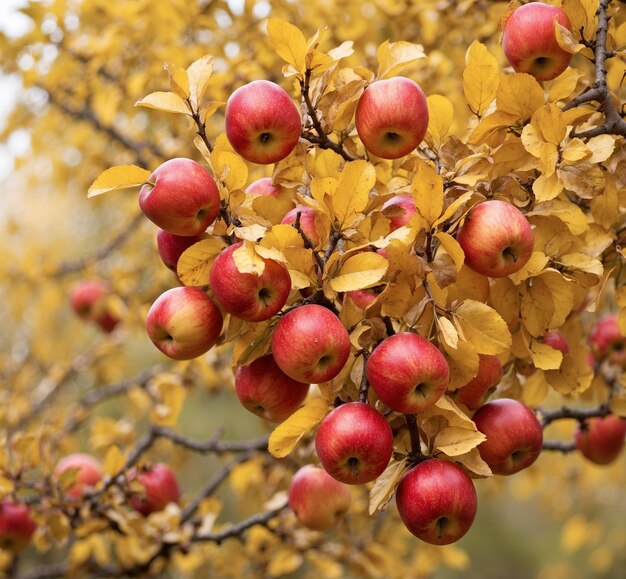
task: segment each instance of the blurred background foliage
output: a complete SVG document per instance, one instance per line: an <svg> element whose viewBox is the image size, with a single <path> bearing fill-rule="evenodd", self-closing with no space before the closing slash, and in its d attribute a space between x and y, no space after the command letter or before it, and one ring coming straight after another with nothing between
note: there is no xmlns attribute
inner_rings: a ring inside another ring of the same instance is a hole
<svg viewBox="0 0 626 579"><path fill-rule="evenodd" d="M124 191L86 201L87 186L107 167L132 162L151 170L174 155L202 160L193 145L194 127L183 118L132 106L145 94L167 88L164 60L184 67L205 54L216 55L215 70L207 95L223 102L233 90L251 79L269 78L298 93L281 78L282 63L269 46L265 26L268 15L281 17L299 26L307 36L326 25L325 49L353 39L355 51L345 64L375 67L377 46L386 39L422 43L428 56L403 73L417 80L427 94L445 94L455 106L453 133L464 135L470 117L461 90L466 48L476 39L486 44L505 66L499 43L501 17L507 2L427 0L316 1L262 0L123 0L52 0L24 2L15 21L22 29L18 35L7 26L0 36L0 71L16 97L3 113L0 134L5 161L1 187L0 317L4 331L0 333L0 422L6 432L29 423L24 436L47 443L32 451L42 472L49 472L59 456L82 448L102 457L111 444L129 448L141 434L153 402L141 387L99 406L71 436L58 436L82 395L166 362L145 336L144 321L149 304L176 281L157 256L154 224L140 218L135 192ZM391 511L365 527L366 497L355 492L354 514L317 549L307 552L304 566L296 565L299 544L307 544L294 521L285 527L291 537L278 538L260 527L251 531L246 546L235 541L203 546L193 555L175 557L177 573L231 577L279 575L310 577L372 576L386 577L586 579L590 577L621 578L626 567L626 457L607 467L593 467L574 455L546 454L529 470L511 479L490 479L479 483L479 513L473 530L455 546L437 549L411 539ZM269 432L269 426L241 409L232 393L232 374L226 356L219 352L191 362L173 364L177 376L182 376L187 398L175 427L184 434L204 439L223 426L226 438L246 438ZM274 488L287 487L291 467L262 457L235 469L220 493L223 520L235 520L257 512ZM73 315L67 299L75 282L88 278L106 278L113 288L110 306L122 319L119 329L107 336ZM219 460L180 451L164 440L152 449L151 456L173 464L185 493L193 493L219 468ZM38 553L31 547L25 559L42 562L59 560L59 550ZM207 132L214 138L224 131L222 112L212 116ZM612 62L608 82L619 85L623 64ZM269 173L264 167L250 165L250 181ZM567 425L553 428L555 434L572 437ZM591 64L575 61L584 74L592 75ZM347 572L335 561L349 561ZM269 559L283 561L269 569Z"/></svg>

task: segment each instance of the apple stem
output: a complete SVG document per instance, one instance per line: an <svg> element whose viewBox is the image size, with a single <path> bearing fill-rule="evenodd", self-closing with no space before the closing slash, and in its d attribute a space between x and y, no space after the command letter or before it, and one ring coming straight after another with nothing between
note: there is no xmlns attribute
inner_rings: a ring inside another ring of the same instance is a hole
<svg viewBox="0 0 626 579"><path fill-rule="evenodd" d="M363 349L361 352L364 361L363 364L363 371L359 391L359 402L367 403L369 388L369 382L368 382L365 369L369 353L367 350Z"/></svg>
<svg viewBox="0 0 626 579"><path fill-rule="evenodd" d="M411 443L411 451L409 455L410 459L415 462L420 462L426 459L425 455L421 451L421 442L417 423L416 416L411 414L405 414L404 416L409 431Z"/></svg>

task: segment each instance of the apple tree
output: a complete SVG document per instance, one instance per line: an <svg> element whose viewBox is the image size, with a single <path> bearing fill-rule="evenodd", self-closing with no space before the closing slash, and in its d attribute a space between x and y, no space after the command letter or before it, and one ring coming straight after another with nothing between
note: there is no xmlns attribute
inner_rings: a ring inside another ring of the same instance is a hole
<svg viewBox="0 0 626 579"><path fill-rule="evenodd" d="M314 576L429 577L442 568L480 570L481 514L492 504L530 500L552 524L563 555L527 568L538 576L600 576L622 566L626 542L614 499L624 482L626 331L626 126L624 102L626 8L617 0L313 3L283 1L127 2L29 2L21 10L22 31L0 35L7 81L23 89L2 131L14 160L4 204L7 241L0 250L6 332L3 336L3 443L0 455L0 565L8 576ZM579 565L563 563L576 553Z"/></svg>

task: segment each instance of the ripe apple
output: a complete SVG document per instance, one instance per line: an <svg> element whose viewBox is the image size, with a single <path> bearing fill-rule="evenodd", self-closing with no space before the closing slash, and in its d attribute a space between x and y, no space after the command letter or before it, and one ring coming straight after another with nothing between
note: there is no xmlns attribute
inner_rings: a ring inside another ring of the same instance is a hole
<svg viewBox="0 0 626 579"><path fill-rule="evenodd" d="M429 116L426 98L421 88L413 80L403 77L394 77L376 81L369 85L360 98L355 113L355 123L357 132L367 151L378 157L386 159L395 159L405 156L415 149L423 139L428 128Z"/></svg>
<svg viewBox="0 0 626 579"><path fill-rule="evenodd" d="M228 312L238 318L252 322L257 322L269 319L283 307L289 295L291 288L291 277L286 267L282 264L271 259L263 259L265 266L264 271L259 275L252 273L242 273L238 270L232 254L242 246L241 242L230 246L222 251L215 260L210 270L210 286L216 301Z"/></svg>
<svg viewBox="0 0 626 579"><path fill-rule="evenodd" d="M595 324L592 329L589 336L589 342L595 359L599 361L607 359L612 363L619 365L626 369L626 336L622 335L619 328L617 314L608 314L599 319Z"/></svg>
<svg viewBox="0 0 626 579"><path fill-rule="evenodd" d="M223 321L221 312L208 295L198 288L194 287L177 287L166 291L153 303L148 313L146 321L146 330L151 340L158 349L170 358L177 360L187 360L195 358L207 352L216 342L221 332Z"/></svg>
<svg viewBox="0 0 626 579"><path fill-rule="evenodd" d="M557 350L561 351L564 356L569 352L569 346L567 340L563 334L558 330L552 330L545 334L543 339L543 343L548 345Z"/></svg>
<svg viewBox="0 0 626 579"><path fill-rule="evenodd" d="M346 296L350 298L357 307L364 310L374 302L380 294L381 290L380 285L379 287L356 290L346 292Z"/></svg>
<svg viewBox="0 0 626 579"><path fill-rule="evenodd" d="M408 224L412 217L416 212L414 201L412 196L407 194L400 194L390 199L383 204L382 209L384 214L387 215L390 220L390 231L394 231L403 226Z"/></svg>
<svg viewBox="0 0 626 579"><path fill-rule="evenodd" d="M31 517L31 511L29 505L13 502L8 499L4 499L0 504L0 548L15 553L20 553L27 547L30 542L31 538L37 527L37 525Z"/></svg>
<svg viewBox="0 0 626 579"><path fill-rule="evenodd" d="M340 518L348 512L351 502L351 493L349 487L339 482L333 478L322 469L311 465L306 465L298 470L291 482L288 494L289 505L299 521L303 526L316 531L327 531L334 527Z"/></svg>
<svg viewBox="0 0 626 579"><path fill-rule="evenodd" d="M171 270L177 272L177 264L180 257L184 251L196 243L206 238L207 234L204 232L194 236L184 236L176 235L159 228L157 232L157 246L159 255L164 264Z"/></svg>
<svg viewBox="0 0 626 579"><path fill-rule="evenodd" d="M75 285L72 290L70 296L70 304L73 310L79 317L96 323L105 332L110 334L120 321L109 309L107 303L107 299L110 294L110 288L103 280L82 280Z"/></svg>
<svg viewBox="0 0 626 579"><path fill-rule="evenodd" d="M245 193L253 195L277 197L280 195L280 187L274 184L271 177L265 177L257 180L252 183L246 188Z"/></svg>
<svg viewBox="0 0 626 579"><path fill-rule="evenodd" d="M503 398L492 401L484 405L474 414L473 419L478 430L486 435L487 439L478 446L481 457L489 466L494 474L503 475L510 475L526 468L535 462L541 452L543 443L543 433L541 425L531 409L517 400Z"/></svg>
<svg viewBox="0 0 626 579"><path fill-rule="evenodd" d="M505 277L522 269L531 257L534 246L534 236L530 224L524 215L513 205L507 202L496 200L490 200L474 206L468 214L457 236L457 240L465 253L465 264L478 273L494 278Z"/></svg>
<svg viewBox="0 0 626 579"><path fill-rule="evenodd" d="M502 378L503 374L502 366L498 358L493 355L481 355L479 357L479 366L476 376L469 382L455 391L454 396L457 401L463 404L470 410L475 410L483 406L489 396L496 388Z"/></svg>
<svg viewBox="0 0 626 579"><path fill-rule="evenodd" d="M60 479L65 472L71 470L76 470L75 474L71 477L71 482L70 486L64 485L63 491L72 498L76 498L81 497L86 487L95 487L100 481L103 475L101 463L94 457L88 454L80 453L73 453L61 459L56 466L54 472L56 478Z"/></svg>
<svg viewBox="0 0 626 579"><path fill-rule="evenodd" d="M561 8L538 2L533 2L521 6L514 10L505 22L502 40L503 50L508 61L516 72L529 74L539 81L552 80L561 74L569 65L573 55L560 47L557 40L555 30L555 20L572 32L571 23L567 15Z"/></svg>
<svg viewBox="0 0 626 579"><path fill-rule="evenodd" d="M295 380L306 383L318 383L330 380L339 374L348 359L350 351L350 339L347 331L337 316L327 308L316 304L306 304L291 310L280 318L272 337L271 349L276 362L283 372Z"/></svg>
<svg viewBox="0 0 626 579"><path fill-rule="evenodd" d="M154 512L162 510L171 502L177 503L180 497L180 492L177 480L175 475L171 468L167 465L162 463L157 463L146 469L137 471L136 469L130 472L128 479L133 480L136 478L138 482L142 484L145 489L145 495L140 497L136 496L130 497L130 503L137 511L146 516Z"/></svg>
<svg viewBox="0 0 626 579"><path fill-rule="evenodd" d="M235 390L238 398L244 407L253 413L267 420L274 422L282 422L296 410L297 410L306 397L309 389L309 384L305 384L292 379L279 368L271 354L267 354L246 365L238 368L235 377Z"/></svg>
<svg viewBox="0 0 626 579"><path fill-rule="evenodd" d="M387 468L393 449L393 436L391 428L382 414L368 404L361 402L350 402L337 407L324 418L318 429L315 440L316 452L323 467L330 476L343 483L354 485L367 483L377 478Z"/></svg>
<svg viewBox="0 0 626 579"><path fill-rule="evenodd" d="M626 421L614 415L610 415L603 418L592 418L585 421L584 425L579 424L575 436L575 446L589 461L599 465L606 465L612 462L619 456L625 443L626 431Z"/></svg>
<svg viewBox="0 0 626 579"><path fill-rule="evenodd" d="M417 414L432 406L446 391L449 379L449 366L443 354L431 343L416 333L404 332L389 336L377 346L369 357L365 368L368 381L382 402L392 410L406 414Z"/></svg>
<svg viewBox="0 0 626 579"><path fill-rule="evenodd" d="M297 218L297 214L300 213L300 229L316 247L320 241L320 237L316 229L316 214L314 209L306 206L297 206L289 211L282 219L281 224L286 224L294 226Z"/></svg>
<svg viewBox="0 0 626 579"><path fill-rule="evenodd" d="M250 162L261 164L275 163L287 157L298 141L301 133L302 123L298 110L287 92L277 84L266 80L255 80L235 90L228 99L225 112L225 129L228 140L237 153Z"/></svg>
<svg viewBox="0 0 626 579"><path fill-rule="evenodd" d="M461 467L453 463L437 459L429 459L420 463L404 475L396 489L396 503L401 519L409 531L421 540L434 545L445 545L455 542L465 535L473 523L477 510L477 496L472 480Z"/></svg>
<svg viewBox="0 0 626 579"><path fill-rule="evenodd" d="M185 236L194 236L202 233L215 221L220 209L220 194L212 175L201 165L191 159L181 158L174 158L163 163L150 175L147 182L141 189L139 195L139 204L144 214L160 228L176 235Z"/></svg>

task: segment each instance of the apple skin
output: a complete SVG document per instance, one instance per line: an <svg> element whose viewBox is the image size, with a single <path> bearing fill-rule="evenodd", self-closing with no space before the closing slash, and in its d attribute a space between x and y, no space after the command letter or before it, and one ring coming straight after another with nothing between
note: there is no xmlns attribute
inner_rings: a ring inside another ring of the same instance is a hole
<svg viewBox="0 0 626 579"><path fill-rule="evenodd" d="M626 434L626 420L613 415L602 418L593 418L586 420L584 428L579 424L575 434L575 446L586 459L598 465L608 465L618 457L624 446Z"/></svg>
<svg viewBox="0 0 626 579"><path fill-rule="evenodd" d="M166 291L157 298L149 310L146 321L146 329L149 337L156 347L167 356L175 360L189 360L197 357L207 352L217 341L221 332L223 321L221 312L208 295L198 288L194 287L177 287Z"/></svg>
<svg viewBox="0 0 626 579"><path fill-rule="evenodd" d="M163 510L170 502L177 503L180 497L180 492L178 483L175 475L171 468L167 465L162 463L158 463L145 470L138 472L135 470L129 474L129 480L137 479L145 488L145 496L141 497L132 496L129 500L132 507L145 516L157 511Z"/></svg>
<svg viewBox="0 0 626 579"><path fill-rule="evenodd" d="M5 498L0 504L0 548L15 553L19 553L25 550L31 540L32 536L38 526L31 517L31 510L28 505L14 502Z"/></svg>
<svg viewBox="0 0 626 579"><path fill-rule="evenodd" d="M397 208L394 212L399 212L399 214L390 217L390 231L394 231L409 223L412 217L416 212L416 208L412 196L407 194L400 194L390 199L383 204L382 209L383 211L391 207Z"/></svg>
<svg viewBox="0 0 626 579"><path fill-rule="evenodd" d="M385 159L398 159L412 152L422 141L427 131L429 120L428 106L424 93L417 83L405 77L394 77L376 81L369 85L360 98L355 113L355 123L357 132L367 151L378 157Z"/></svg>
<svg viewBox="0 0 626 579"><path fill-rule="evenodd" d="M334 527L340 519L348 512L351 502L351 492L349 487L332 478L324 469L310 465L306 465L298 470L291 482L288 493L289 505L299 521L304 527L318 531L328 531Z"/></svg>
<svg viewBox="0 0 626 579"><path fill-rule="evenodd" d="M210 286L215 299L227 312L240 319L252 322L259 322L269 319L283 307L289 296L291 288L291 277L286 267L282 264L271 259L263 259L265 266L263 273L259 275L252 273L242 273L238 270L232 254L242 246L241 242L230 246L222 251L213 262L210 273Z"/></svg>
<svg viewBox="0 0 626 579"><path fill-rule="evenodd" d="M246 188L245 193L250 195L265 196L278 197L281 191L280 187L274 184L271 177L265 177L257 180L252 183Z"/></svg>
<svg viewBox="0 0 626 579"><path fill-rule="evenodd" d="M548 345L555 349L560 351L564 355L569 354L569 345L566 338L560 331L556 330L551 330L545 335L543 339L543 343Z"/></svg>
<svg viewBox="0 0 626 579"><path fill-rule="evenodd" d="M525 216L514 206L506 201L490 200L474 206L468 214L457 236L457 240L465 253L465 264L478 273L493 278L505 277L521 270L531 257L534 246L534 237L531 226Z"/></svg>
<svg viewBox="0 0 626 579"><path fill-rule="evenodd" d="M179 236L159 228L156 235L158 252L161 259L166 267L176 273L178 260L184 251L196 243L208 237L206 233L204 232L194 236Z"/></svg>
<svg viewBox="0 0 626 579"><path fill-rule="evenodd" d="M320 237L316 229L316 214L314 209L306 206L298 206L287 212L280 223L294 226L297 218L297 214L300 213L300 229L316 247L320 241Z"/></svg>
<svg viewBox="0 0 626 579"><path fill-rule="evenodd" d="M54 471L55 477L60 478L63 473L71 469L78 469L74 483L67 488L63 489L64 493L73 498L80 498L87 487L95 487L101 480L103 475L101 463L94 457L88 454L82 453L74 453L62 458L57 464Z"/></svg>
<svg viewBox="0 0 626 579"><path fill-rule="evenodd" d="M387 468L393 449L393 436L391 428L382 414L368 404L361 402L350 402L337 407L324 418L318 429L315 440L316 453L325 471L333 478L343 483L353 485L365 484L377 478Z"/></svg>
<svg viewBox="0 0 626 579"><path fill-rule="evenodd" d="M518 7L508 18L504 26L502 41L503 51L508 61L516 72L529 74L539 81L552 80L561 74L569 65L573 55L565 51L559 46L556 36L554 23L555 19L562 25L572 31L571 23L566 13L560 8L538 2L533 2Z"/></svg>
<svg viewBox="0 0 626 579"><path fill-rule="evenodd" d="M431 343L419 335L411 332L403 332L388 337L379 344L368 358L365 368L368 381L382 402L392 410L406 414L416 414L424 411L442 397L447 388L449 380L449 366L443 354Z"/></svg>
<svg viewBox="0 0 626 579"><path fill-rule="evenodd" d="M277 84L266 80L255 80L235 90L228 99L225 112L225 127L227 138L236 152L248 161L259 164L269 164L277 162L288 156L300 138L302 123L298 110L287 92Z"/></svg>
<svg viewBox="0 0 626 579"><path fill-rule="evenodd" d="M101 280L82 280L73 287L70 296L70 304L72 309L80 318L94 322L106 333L112 332L119 323L121 321L107 309L106 301L110 291L108 284Z"/></svg>
<svg viewBox="0 0 626 579"><path fill-rule="evenodd" d="M309 389L309 385L294 380L285 374L277 365L272 355L268 354L259 358L248 364L238 368L235 377L235 392L242 405L251 412L267 420L274 422L282 422L298 409L306 397Z"/></svg>
<svg viewBox="0 0 626 579"><path fill-rule="evenodd" d="M220 209L220 194L212 175L200 164L190 159L182 158L174 158L163 163L148 177L148 181L141 189L139 195L139 205L146 216L160 228L176 235L185 236L193 236L201 234L215 221Z"/></svg>
<svg viewBox="0 0 626 579"><path fill-rule="evenodd" d="M478 446L481 457L489 466L495 475L511 475L525 469L535 462L541 452L543 443L543 433L540 423L531 409L517 400L503 398L492 401L484 405L474 414L473 419L478 430L486 435L487 439Z"/></svg>
<svg viewBox="0 0 626 579"><path fill-rule="evenodd" d="M364 310L368 308L372 303L374 303L380 294L380 290L375 288L366 288L368 289L356 290L346 292L346 296L350 298L355 305L357 307Z"/></svg>
<svg viewBox="0 0 626 579"><path fill-rule="evenodd" d="M347 331L337 316L327 308L316 304L306 304L290 311L281 317L272 336L271 349L276 362L283 372L295 380L306 383L320 383L330 380L339 374L348 359L350 351L350 339Z"/></svg>
<svg viewBox="0 0 626 579"><path fill-rule="evenodd" d="M617 314L608 314L599 319L595 324L592 329L589 336L589 343L591 347L593 355L596 360L600 361L606 358L612 363L620 365L626 370L626 336L622 335L619 328Z"/></svg>
<svg viewBox="0 0 626 579"><path fill-rule="evenodd" d="M484 355L480 354L477 375L469 382L454 392L454 398L471 410L476 410L485 404L486 400L495 389L502 378L503 374L503 368L498 358L493 355Z"/></svg>
<svg viewBox="0 0 626 579"><path fill-rule="evenodd" d="M477 511L477 495L473 482L461 467L453 463L437 459L429 459L420 463L404 475L396 489L396 503L401 519L409 531L424 542L436 545L447 545L455 542L465 535L472 525Z"/></svg>

